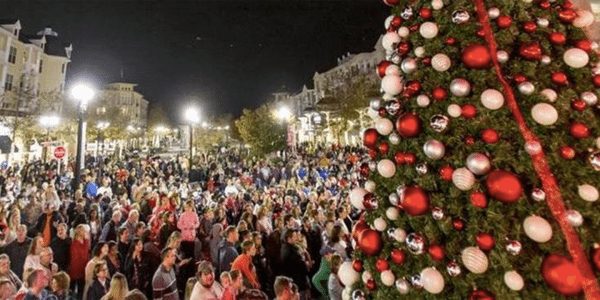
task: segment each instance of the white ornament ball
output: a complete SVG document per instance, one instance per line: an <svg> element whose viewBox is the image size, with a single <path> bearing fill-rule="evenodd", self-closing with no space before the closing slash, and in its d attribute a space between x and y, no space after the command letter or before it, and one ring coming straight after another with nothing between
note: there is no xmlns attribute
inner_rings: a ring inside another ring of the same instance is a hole
<svg viewBox="0 0 600 300"><path fill-rule="evenodd" d="M394 238L397 242L401 243L404 243L406 239L407 235L406 231L404 229L398 228L394 230Z"/></svg>
<svg viewBox="0 0 600 300"><path fill-rule="evenodd" d="M395 64L390 64L385 70L385 75L393 75L400 76L401 73L400 68L399 66Z"/></svg>
<svg viewBox="0 0 600 300"><path fill-rule="evenodd" d="M417 96L416 101L418 106L421 107L425 107L429 106L430 102L431 102L429 97L426 95L422 94L422 95Z"/></svg>
<svg viewBox="0 0 600 300"><path fill-rule="evenodd" d="M466 165L469 171L476 175L483 175L489 172L491 168L491 164L489 158L485 154L479 153L473 153L468 156L466 161Z"/></svg>
<svg viewBox="0 0 600 300"><path fill-rule="evenodd" d="M551 63L552 60L550 56L546 55L543 55L541 59L542 60L540 60L543 65L547 65Z"/></svg>
<svg viewBox="0 0 600 300"><path fill-rule="evenodd" d="M367 111L367 115L373 120L376 120L381 118L378 111L371 108L370 107Z"/></svg>
<svg viewBox="0 0 600 300"><path fill-rule="evenodd" d="M459 190L466 191L470 190L473 186L476 180L474 174L466 168L457 168L452 174L452 181L453 183Z"/></svg>
<svg viewBox="0 0 600 300"><path fill-rule="evenodd" d="M395 50L396 46L400 41L401 43L401 38L399 34L395 32L391 31L393 32L386 32L382 38L382 45L385 50L391 51Z"/></svg>
<svg viewBox="0 0 600 300"><path fill-rule="evenodd" d="M585 66L589 63L589 57L586 51L583 50L578 48L571 48L564 52L563 57L563 59L567 65L573 68L581 68Z"/></svg>
<svg viewBox="0 0 600 300"><path fill-rule="evenodd" d="M488 268L489 262L487 257L485 253L477 247L467 247L462 251L461 255L461 259L466 269L475 274L481 274L485 272Z"/></svg>
<svg viewBox="0 0 600 300"><path fill-rule="evenodd" d="M390 221L394 221L398 219L399 215L399 210L395 207L389 207L386 211L386 216Z"/></svg>
<svg viewBox="0 0 600 300"><path fill-rule="evenodd" d="M393 286L395 283L395 277L392 271L390 270L386 270L382 272L380 276L381 278L382 283L386 286Z"/></svg>
<svg viewBox="0 0 600 300"><path fill-rule="evenodd" d="M507 271L504 275L504 281L508 288L514 291L520 291L524 286L524 281L521 275L517 272L513 270L511 271Z"/></svg>
<svg viewBox="0 0 600 300"><path fill-rule="evenodd" d="M387 227L387 222L381 217L379 217L374 220L373 225L376 230L381 232L385 231Z"/></svg>
<svg viewBox="0 0 600 300"><path fill-rule="evenodd" d="M436 37L438 33L439 30L437 24L432 22L426 22L422 23L419 29L419 31L422 37L426 39L431 39Z"/></svg>
<svg viewBox="0 0 600 300"><path fill-rule="evenodd" d="M584 200L590 202L594 202L598 200L600 196L597 188L589 184L583 184L578 186L578 195Z"/></svg>
<svg viewBox="0 0 600 300"><path fill-rule="evenodd" d="M588 26L592 25L594 21L594 17L593 13L587 10L578 10L577 13L577 18L572 22L573 26L580 28L588 27Z"/></svg>
<svg viewBox="0 0 600 300"><path fill-rule="evenodd" d="M370 180L369 180L365 183L364 187L367 192L373 193L375 191L376 187L376 183L374 181Z"/></svg>
<svg viewBox="0 0 600 300"><path fill-rule="evenodd" d="M394 132L389 135L389 140L391 144L395 145L399 144L400 140L400 136L396 133Z"/></svg>
<svg viewBox="0 0 600 300"><path fill-rule="evenodd" d="M432 294L438 294L443 291L445 284L444 278L438 270L431 267L429 267L422 270L420 274L423 287L426 291Z"/></svg>
<svg viewBox="0 0 600 300"><path fill-rule="evenodd" d="M355 300L351 298L351 294L353 290L352 286L347 286L343 289L342 294L342 300Z"/></svg>
<svg viewBox="0 0 600 300"><path fill-rule="evenodd" d="M493 8L488 9L488 15L491 19L495 19L495 18L499 17L500 13L500 10L497 8L493 7Z"/></svg>
<svg viewBox="0 0 600 300"><path fill-rule="evenodd" d="M393 15L391 15L387 17L384 22L384 28L387 29L390 27L391 23L391 22L395 16Z"/></svg>
<svg viewBox="0 0 600 300"><path fill-rule="evenodd" d="M504 63L508 61L509 60L509 56L508 52L507 52L503 50L499 50L498 52L497 50L497 58L500 63Z"/></svg>
<svg viewBox="0 0 600 300"><path fill-rule="evenodd" d="M451 81L450 86L450 91L454 96L461 97L468 96L471 91L471 84L466 79L460 78L456 78Z"/></svg>
<svg viewBox="0 0 600 300"><path fill-rule="evenodd" d="M416 57L420 57L418 58L424 57L425 53L425 48L421 46L417 47L416 47L414 51Z"/></svg>
<svg viewBox="0 0 600 300"><path fill-rule="evenodd" d="M525 143L525 148L526 152L530 155L534 155L538 154L542 151L542 147L540 143L536 141L530 141Z"/></svg>
<svg viewBox="0 0 600 300"><path fill-rule="evenodd" d="M486 90L482 92L480 99L483 106L487 108L487 109L494 110L500 109L503 105L505 100L503 94L499 91L495 89L486 89Z"/></svg>
<svg viewBox="0 0 600 300"><path fill-rule="evenodd" d="M534 0L521 0L525 3L530 3Z"/></svg>
<svg viewBox="0 0 600 300"><path fill-rule="evenodd" d="M412 73L417 70L417 61L413 58L407 58L403 60L401 64L401 69L405 74L409 74Z"/></svg>
<svg viewBox="0 0 600 300"><path fill-rule="evenodd" d="M357 187L352 190L351 190L349 195L350 203L356 208L360 210L364 210L365 208L363 204L365 194L367 194L367 190L364 190L366 189L359 187Z"/></svg>
<svg viewBox="0 0 600 300"><path fill-rule="evenodd" d="M368 271L363 271L362 275L361 276L362 281L366 284L369 280L373 279L373 278L372 274Z"/></svg>
<svg viewBox="0 0 600 300"><path fill-rule="evenodd" d="M396 169L394 162L388 159L382 159L382 160L378 162L377 167L378 173L382 176L386 178L390 178L394 176Z"/></svg>
<svg viewBox="0 0 600 300"><path fill-rule="evenodd" d="M552 89L548 89L548 88L543 90L539 93L542 95L551 102L555 102L558 96L558 94Z"/></svg>
<svg viewBox="0 0 600 300"><path fill-rule="evenodd" d="M436 160L441 159L445 154L445 145L441 142L437 140L433 139L428 141L424 144L423 148L425 155L431 159Z"/></svg>
<svg viewBox="0 0 600 300"><path fill-rule="evenodd" d="M549 20L545 18L538 18L537 21L538 26L543 27L541 28L545 28L549 26Z"/></svg>
<svg viewBox="0 0 600 300"><path fill-rule="evenodd" d="M597 104L598 102L598 98L596 94L592 92L586 91L588 92L582 92L580 96L583 101L589 106L593 106Z"/></svg>
<svg viewBox="0 0 600 300"><path fill-rule="evenodd" d="M445 54L441 53L437 53L439 54L434 55L431 60L431 65L433 69L439 72L444 72L448 70L451 66L451 61L449 57Z"/></svg>
<svg viewBox="0 0 600 300"><path fill-rule="evenodd" d="M444 6L444 4L442 0L432 0L431 5L434 10L439 10L443 8Z"/></svg>
<svg viewBox="0 0 600 300"><path fill-rule="evenodd" d="M397 33L401 38L405 38L409 36L410 32L409 28L404 26L403 26L398 29Z"/></svg>
<svg viewBox="0 0 600 300"><path fill-rule="evenodd" d="M338 276L342 284L347 287L352 285L357 282L360 278L360 274L354 270L352 266L352 262L350 261L346 261L341 264L338 270Z"/></svg>
<svg viewBox="0 0 600 300"><path fill-rule="evenodd" d="M404 85L401 77L400 76L392 75L388 75L384 76L381 82L381 87L383 91L387 94L392 95L397 95L401 93L404 87Z"/></svg>
<svg viewBox="0 0 600 300"><path fill-rule="evenodd" d="M547 103L538 103L532 107L531 111L531 115L534 120L539 124L546 126L552 125L557 122L558 118L558 111L551 105Z"/></svg>
<svg viewBox="0 0 600 300"><path fill-rule="evenodd" d="M394 125L391 120L390 120L386 118L381 118L375 121L375 128L378 133L384 136L388 135L393 131L394 127Z"/></svg>
<svg viewBox="0 0 600 300"><path fill-rule="evenodd" d="M530 216L524 219L523 226L524 230L527 236L533 240L539 243L544 243L548 241L552 238L552 228L549 222L545 219L541 217L537 216Z"/></svg>
<svg viewBox="0 0 600 300"><path fill-rule="evenodd" d="M462 108L457 104L450 104L447 109L447 111L448 115L454 118L457 118L461 116L462 112Z"/></svg>
<svg viewBox="0 0 600 300"><path fill-rule="evenodd" d="M535 87L533 83L529 82L523 82L519 84L518 87L519 92L525 95L530 95L534 93L535 91Z"/></svg>
<svg viewBox="0 0 600 300"><path fill-rule="evenodd" d="M570 225L574 227L578 227L582 225L584 220L583 221L583 217L579 211L575 210L567 210L566 213L566 217Z"/></svg>

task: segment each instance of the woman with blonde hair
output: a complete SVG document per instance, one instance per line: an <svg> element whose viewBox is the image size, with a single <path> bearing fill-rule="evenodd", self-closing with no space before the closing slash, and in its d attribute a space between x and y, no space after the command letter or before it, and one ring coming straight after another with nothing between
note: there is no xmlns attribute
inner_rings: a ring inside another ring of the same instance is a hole
<svg viewBox="0 0 600 300"><path fill-rule="evenodd" d="M100 300L121 300L125 298L129 291L128 284L125 276L121 273L116 273L112 278L110 283L110 287L108 291Z"/></svg>

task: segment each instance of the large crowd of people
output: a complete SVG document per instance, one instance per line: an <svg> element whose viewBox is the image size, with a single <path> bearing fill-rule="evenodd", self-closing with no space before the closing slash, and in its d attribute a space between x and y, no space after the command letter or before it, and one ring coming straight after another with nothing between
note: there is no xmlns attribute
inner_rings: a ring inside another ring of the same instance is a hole
<svg viewBox="0 0 600 300"><path fill-rule="evenodd" d="M185 157L136 157L116 161L109 158L89 160L78 184L73 183L72 167L58 174L55 162L45 164L38 162L4 168L0 174L0 299L84 299L88 300L169 299L341 299L343 287L337 276L337 269L344 260L349 259L352 249L350 235L355 218L347 201L348 191L357 184L366 159L363 150L347 147L329 147L307 151L301 148L282 156L260 159L245 156L233 151L221 151L196 157L189 168Z"/></svg>

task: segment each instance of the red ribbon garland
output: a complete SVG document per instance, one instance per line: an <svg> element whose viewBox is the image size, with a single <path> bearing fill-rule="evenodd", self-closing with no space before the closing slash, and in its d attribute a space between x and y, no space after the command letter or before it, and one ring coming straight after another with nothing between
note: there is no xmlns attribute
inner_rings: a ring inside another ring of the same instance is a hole
<svg viewBox="0 0 600 300"><path fill-rule="evenodd" d="M536 172L541 181L543 189L546 193L546 201L554 218L558 223L561 230L565 238L568 250L583 279L582 286L587 299L600 299L600 289L581 243L577 234L566 218L566 209L558 185L554 176L551 171L543 151L531 155L533 165ZM489 20L487 11L483 0L474 0L479 20L485 34L485 39L488 44L491 54L494 69L499 80L503 87L503 91L507 101L507 105L518 125L519 130L527 143L534 143L540 141L527 126L524 118L519 108L512 89L503 74L497 58L497 46Z"/></svg>

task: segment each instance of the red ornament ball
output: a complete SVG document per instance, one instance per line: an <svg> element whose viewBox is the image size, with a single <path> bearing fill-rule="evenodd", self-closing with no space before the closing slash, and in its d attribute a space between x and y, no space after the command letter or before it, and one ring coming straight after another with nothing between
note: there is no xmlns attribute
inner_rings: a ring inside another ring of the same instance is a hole
<svg viewBox="0 0 600 300"><path fill-rule="evenodd" d="M362 272L363 270L363 264L361 260L355 260L357 259L353 260L352 265L353 269L357 272Z"/></svg>
<svg viewBox="0 0 600 300"><path fill-rule="evenodd" d="M481 69L488 68L490 65L492 60L491 58L491 54L487 46L480 44L473 44L466 47L462 52L461 59L464 65L468 68L477 69Z"/></svg>
<svg viewBox="0 0 600 300"><path fill-rule="evenodd" d="M394 156L394 160L397 165L401 165L405 163L405 153L401 152L396 152Z"/></svg>
<svg viewBox="0 0 600 300"><path fill-rule="evenodd" d="M399 4L400 0L383 0L384 4L389 5L387 6L393 7Z"/></svg>
<svg viewBox="0 0 600 300"><path fill-rule="evenodd" d="M537 42L529 42L531 43L526 43L521 45L519 48L519 55L527 60L536 61L540 60L542 56L542 49L539 43Z"/></svg>
<svg viewBox="0 0 600 300"><path fill-rule="evenodd" d="M387 109L386 111L385 107L381 107L380 109L379 107L378 114L381 117L386 117L387 115Z"/></svg>
<svg viewBox="0 0 600 300"><path fill-rule="evenodd" d="M433 261L442 261L445 257L445 251L443 247L439 245L434 245L436 244L432 245L428 248L428 253Z"/></svg>
<svg viewBox="0 0 600 300"><path fill-rule="evenodd" d="M397 47L397 52L401 55L403 56L409 53L411 49L412 48L410 43L405 41L401 42L400 42Z"/></svg>
<svg viewBox="0 0 600 300"><path fill-rule="evenodd" d="M567 75L563 72L557 71L558 72L553 72L551 75L551 79L554 84L561 86L566 86L568 83L568 79Z"/></svg>
<svg viewBox="0 0 600 300"><path fill-rule="evenodd" d="M359 172L362 177L368 177L370 172L370 169L368 163L365 162L361 164L359 168ZM371 151L370 149L369 151Z"/></svg>
<svg viewBox="0 0 600 300"><path fill-rule="evenodd" d="M520 181L516 175L511 172L502 170L495 170L490 173L486 179L486 185L490 196L504 203L513 203L519 200L523 193L522 185Z"/></svg>
<svg viewBox="0 0 600 300"><path fill-rule="evenodd" d="M376 129L372 128L368 128L370 129L365 130L363 136L363 145L368 148L372 149L376 146L379 135Z"/></svg>
<svg viewBox="0 0 600 300"><path fill-rule="evenodd" d="M413 165L416 161L416 155L414 153L410 153L410 152L408 153L404 153L404 162L409 165Z"/></svg>
<svg viewBox="0 0 600 300"><path fill-rule="evenodd" d="M379 254L382 248L382 239L380 234L378 231L370 229L363 230L358 239L357 243L361 251L365 253L368 256L373 256Z"/></svg>
<svg viewBox="0 0 600 300"><path fill-rule="evenodd" d="M377 158L378 154L378 152L376 150L372 149L368 149L368 151L367 151L370 158L374 160L375 159Z"/></svg>
<svg viewBox="0 0 600 300"><path fill-rule="evenodd" d="M515 74L513 77L514 82L517 84L523 83L523 82L527 81L527 77L523 76L525 75L519 74Z"/></svg>
<svg viewBox="0 0 600 300"><path fill-rule="evenodd" d="M464 138L465 144L469 146L473 145L475 143L475 139L474 137L469 135Z"/></svg>
<svg viewBox="0 0 600 300"><path fill-rule="evenodd" d="M364 231L371 228L369 226L364 219L362 219L355 223L355 224L352 231L352 236L355 240L359 240L358 239L363 232Z"/></svg>
<svg viewBox="0 0 600 300"><path fill-rule="evenodd" d="M442 101L446 99L448 95L447 90L442 87L437 87L432 90L432 96L434 100L438 101Z"/></svg>
<svg viewBox="0 0 600 300"><path fill-rule="evenodd" d="M422 215L426 213L430 210L430 201L428 193L420 187L416 186L405 187L399 206L409 215L412 216L417 216Z"/></svg>
<svg viewBox="0 0 600 300"><path fill-rule="evenodd" d="M398 16L394 16L391 21L390 23L390 27L395 28L393 29L398 29L402 24L403 23L403 19L402 18Z"/></svg>
<svg viewBox="0 0 600 300"><path fill-rule="evenodd" d="M456 43L456 39L453 37L448 37L447 39L446 37L445 43L448 45L454 45Z"/></svg>
<svg viewBox="0 0 600 300"><path fill-rule="evenodd" d="M481 192L478 191L476 192L471 193L470 198L470 202L474 207L481 208L486 208L487 206L487 198L485 194Z"/></svg>
<svg viewBox="0 0 600 300"><path fill-rule="evenodd" d="M586 39L582 39L575 42L575 46L578 48L587 52L591 52L592 50L592 45L591 41Z"/></svg>
<svg viewBox="0 0 600 300"><path fill-rule="evenodd" d="M559 150L560 156L564 159L570 160L574 158L576 154L576 150L569 146L561 146Z"/></svg>
<svg viewBox="0 0 600 300"><path fill-rule="evenodd" d="M425 57L420 61L424 64L422 65L429 66L431 65L431 57L429 56Z"/></svg>
<svg viewBox="0 0 600 300"><path fill-rule="evenodd" d="M591 135L590 130L586 124L579 122L574 122L572 123L571 123L569 131L571 135L575 138L580 139L587 138Z"/></svg>
<svg viewBox="0 0 600 300"><path fill-rule="evenodd" d="M409 31L414 32L418 30L420 26L420 24L418 23L416 24L412 24L414 25L409 26Z"/></svg>
<svg viewBox="0 0 600 300"><path fill-rule="evenodd" d="M578 269L570 259L564 256L556 254L550 254L544 258L541 268L542 277L543 277L547 285L557 292L565 296L577 296L582 290L582 283L583 279Z"/></svg>
<svg viewBox="0 0 600 300"><path fill-rule="evenodd" d="M422 88L421 83L415 80L407 82L407 83L405 87L405 91L404 92L408 95L406 96L411 97L417 94L421 91Z"/></svg>
<svg viewBox="0 0 600 300"><path fill-rule="evenodd" d="M384 59L383 61L379 62L376 67L376 70L379 77L382 78L386 75L386 69L393 63Z"/></svg>
<svg viewBox="0 0 600 300"><path fill-rule="evenodd" d="M600 246L596 245L594 245L594 247L591 252L591 255L593 264L596 269L596 270L600 271Z"/></svg>
<svg viewBox="0 0 600 300"><path fill-rule="evenodd" d="M526 21L528 22L523 23L523 30L528 33L532 33L536 31L537 27L537 24L535 22L531 21Z"/></svg>
<svg viewBox="0 0 600 300"><path fill-rule="evenodd" d="M567 0L565 0L563 4L560 6L564 9L568 9L573 8L573 3L571 1Z"/></svg>
<svg viewBox="0 0 600 300"><path fill-rule="evenodd" d="M512 18L511 17L506 15L501 15L503 16L499 16L496 20L496 22L499 28L504 29L505 29L511 26L512 22Z"/></svg>
<svg viewBox="0 0 600 300"><path fill-rule="evenodd" d="M398 265L403 265L406 259L406 255L405 252L401 249L393 249L391 252L390 257L392 262Z"/></svg>
<svg viewBox="0 0 600 300"><path fill-rule="evenodd" d="M481 135L482 140L486 143L489 144L494 144L498 142L499 140L499 135L496 130L489 128L487 129L482 130Z"/></svg>
<svg viewBox="0 0 600 300"><path fill-rule="evenodd" d="M432 10L430 8L426 7L422 7L419 12L420 17L423 19L430 19L432 16Z"/></svg>
<svg viewBox="0 0 600 300"><path fill-rule="evenodd" d="M552 32L551 34L550 32L549 38L550 42L555 45L564 45L566 42L566 37L563 33L559 32Z"/></svg>
<svg viewBox="0 0 600 300"><path fill-rule="evenodd" d="M422 122L420 118L416 114L412 113L406 113L399 117L396 122L396 128L399 134L403 137L408 138L415 137L421 133L422 129Z"/></svg>
<svg viewBox="0 0 600 300"><path fill-rule="evenodd" d="M389 150L390 147L388 143L386 142L381 142L378 146L379 153L383 155L387 154Z"/></svg>
<svg viewBox="0 0 600 300"><path fill-rule="evenodd" d="M378 203L377 199L373 193L368 193L363 196L363 205L365 208L365 209L369 211L377 208L378 207Z"/></svg>
<svg viewBox="0 0 600 300"><path fill-rule="evenodd" d="M484 31L483 27L479 29L476 33L477 36L481 38L485 38L485 29Z"/></svg>
<svg viewBox="0 0 600 300"><path fill-rule="evenodd" d="M540 2L539 3L540 8L544 9L548 9L552 6L551 5L550 1L545 0Z"/></svg>
<svg viewBox="0 0 600 300"><path fill-rule="evenodd" d="M487 233L478 233L476 237L476 242L479 248L484 251L489 251L493 249L495 245L495 240L493 236L491 234Z"/></svg>
<svg viewBox="0 0 600 300"><path fill-rule="evenodd" d="M600 88L600 74L593 76L592 81L593 83L596 88Z"/></svg>
<svg viewBox="0 0 600 300"><path fill-rule="evenodd" d="M584 111L587 106L586 102L581 99L576 99L571 102L571 107L575 110L580 112Z"/></svg>
<svg viewBox="0 0 600 300"><path fill-rule="evenodd" d="M441 167L439 171L439 174L442 180L450 182L451 180L452 182L452 175L454 171L454 170L450 165L446 165L442 167Z"/></svg>
<svg viewBox="0 0 600 300"><path fill-rule="evenodd" d="M454 229L458 231L462 231L464 229L465 225L464 221L463 220L459 218L456 218L452 220L452 225Z"/></svg>
<svg viewBox="0 0 600 300"><path fill-rule="evenodd" d="M466 119L470 119L474 118L477 114L477 109L474 105L470 104L465 104L460 108L462 108L461 112L461 116Z"/></svg>
<svg viewBox="0 0 600 300"><path fill-rule="evenodd" d="M382 272L389 269L389 264L386 259L382 258L378 258L376 262L376 267L377 271Z"/></svg>
<svg viewBox="0 0 600 300"><path fill-rule="evenodd" d="M566 23L571 23L577 18L577 14L573 9L567 8L569 9L564 9L560 10L558 16L561 22Z"/></svg>
<svg viewBox="0 0 600 300"><path fill-rule="evenodd" d="M495 296L491 292L484 290L478 289L474 289L469 295L468 299L471 300L495 300Z"/></svg>
<svg viewBox="0 0 600 300"><path fill-rule="evenodd" d="M375 290L377 286L376 285L376 281L375 283L374 279L369 279L366 284L366 286L370 291Z"/></svg>

